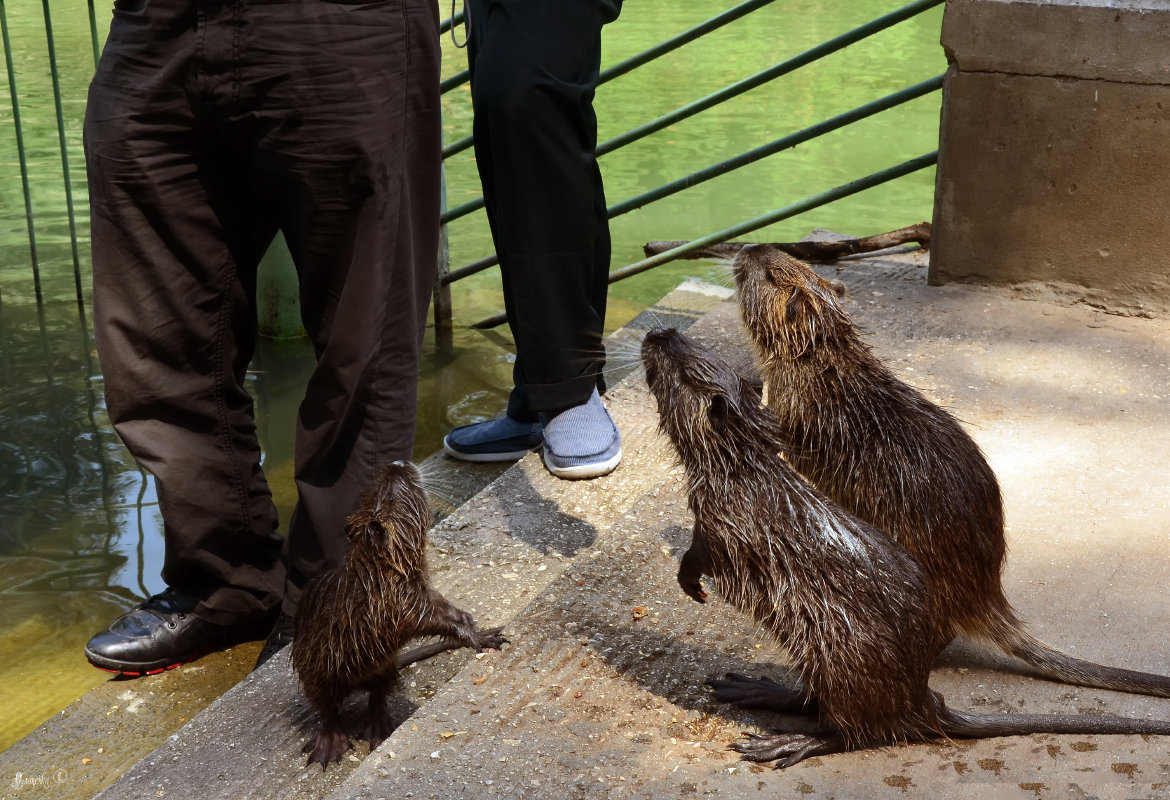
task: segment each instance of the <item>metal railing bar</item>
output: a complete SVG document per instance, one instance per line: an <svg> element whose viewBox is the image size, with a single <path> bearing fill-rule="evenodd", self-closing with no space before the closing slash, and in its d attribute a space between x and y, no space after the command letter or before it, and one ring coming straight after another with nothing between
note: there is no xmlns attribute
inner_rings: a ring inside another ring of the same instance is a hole
<svg viewBox="0 0 1170 800"><path fill-rule="evenodd" d="M772 142L666 184L648 192L609 207L609 217L613 218L637 209L647 204L664 198L813 139L941 89L944 76L939 75L778 139Z"/></svg>
<svg viewBox="0 0 1170 800"><path fill-rule="evenodd" d="M944 0L916 0L908 4L751 76L723 89L680 107L669 113L597 145L596 156L602 156L680 121L747 92L794 70L809 64L893 26L944 2ZM444 224L483 208L483 199L479 198L448 210L441 218ZM469 136L444 149L444 158L450 149L469 141Z"/></svg>
<svg viewBox="0 0 1170 800"><path fill-rule="evenodd" d="M612 284L645 272L695 250L726 241L735 237L764 227L931 166L937 163L938 150L929 153L848 183L730 227L688 242L680 246L634 263L610 273L608 283ZM506 322L506 315L501 313L468 326L472 329L484 329L496 327Z"/></svg>
<svg viewBox="0 0 1170 800"><path fill-rule="evenodd" d="M26 151L25 150L9 31L4 3L0 0L0 31L3 43L15 132L15 138L21 175L34 282L35 297L39 310L43 305L43 299L33 213Z"/></svg>
<svg viewBox="0 0 1170 800"><path fill-rule="evenodd" d="M747 0L747 1L648 49L601 71L599 75L599 85L629 72L649 62L771 3L776 0ZM464 70L441 82L441 92L445 93L467 82L470 76L469 70ZM462 151L471 145L470 136L456 141L443 150L444 158Z"/></svg>
<svg viewBox="0 0 1170 800"><path fill-rule="evenodd" d="M455 220L468 215L484 207L485 203L483 196L448 210L442 213L440 218L441 224L447 224Z"/></svg>
<svg viewBox="0 0 1170 800"><path fill-rule="evenodd" d="M644 272L694 250L726 241L735 237L767 226L865 190L937 164L938 150L931 152L789 205L679 246L647 258L610 273L609 283L614 283Z"/></svg>
<svg viewBox="0 0 1170 800"><path fill-rule="evenodd" d="M451 16L441 21L439 30L440 34L447 33L454 26L462 23L464 19L464 12L460 11Z"/></svg>
<svg viewBox="0 0 1170 800"><path fill-rule="evenodd" d="M472 136L469 135L455 141L442 149L442 157L444 160L465 150L472 146L473 140Z"/></svg>
<svg viewBox="0 0 1170 800"><path fill-rule="evenodd" d="M917 0L886 14L716 92L680 107L669 113L597 145L596 155L601 156L697 114L725 101L732 99L777 78L834 53L921 13L934 6L941 4L944 0Z"/></svg>
<svg viewBox="0 0 1170 800"><path fill-rule="evenodd" d="M940 75L881 98L749 151L609 207L607 214L611 219L672 195L817 137L941 89L944 77ZM448 284L498 264L498 257L494 254L449 272L442 281Z"/></svg>
<svg viewBox="0 0 1170 800"><path fill-rule="evenodd" d="M601 71L599 78L599 84L605 83L705 35L773 2L775 0L749 0L654 46Z"/></svg>
<svg viewBox="0 0 1170 800"><path fill-rule="evenodd" d="M82 284L81 263L78 244L75 209L74 208L68 150L65 128L65 122L61 96L60 78L57 62L49 4L49 0L42 0L54 101L63 172L67 216L74 272L76 297L82 330L86 329L85 322L86 318L84 296Z"/></svg>
<svg viewBox="0 0 1170 800"><path fill-rule="evenodd" d="M440 94L445 94L461 85L469 80L469 71L464 70L440 82ZM460 144L465 140L461 139L453 143L450 147ZM443 157L447 158L447 148L443 152ZM464 145L454 152L458 152L468 145ZM469 137L465 137L469 142Z"/></svg>
<svg viewBox="0 0 1170 800"><path fill-rule="evenodd" d="M99 61L101 47L99 43L96 19L94 0L88 0L88 10L94 62L95 71Z"/></svg>
<svg viewBox="0 0 1170 800"><path fill-rule="evenodd" d="M470 263L460 268L449 272L442 276L441 283L446 286L456 281L487 269L499 263L498 255L493 253L491 255Z"/></svg>

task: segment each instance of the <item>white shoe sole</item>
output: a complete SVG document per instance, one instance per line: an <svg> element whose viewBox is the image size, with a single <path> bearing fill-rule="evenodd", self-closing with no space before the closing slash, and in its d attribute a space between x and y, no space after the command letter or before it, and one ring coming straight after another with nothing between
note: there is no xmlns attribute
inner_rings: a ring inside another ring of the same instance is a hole
<svg viewBox="0 0 1170 800"><path fill-rule="evenodd" d="M563 467L557 467L549 463L548 457L543 457L544 465L553 476L564 479L583 479L603 476L613 471L621 461L623 451L619 450L615 455L603 462Z"/></svg>
<svg viewBox="0 0 1170 800"><path fill-rule="evenodd" d="M535 448L516 451L496 453L483 453L473 454L458 452L449 445L445 436L443 443L444 453L456 459L469 462L482 463L517 461L532 452Z"/></svg>

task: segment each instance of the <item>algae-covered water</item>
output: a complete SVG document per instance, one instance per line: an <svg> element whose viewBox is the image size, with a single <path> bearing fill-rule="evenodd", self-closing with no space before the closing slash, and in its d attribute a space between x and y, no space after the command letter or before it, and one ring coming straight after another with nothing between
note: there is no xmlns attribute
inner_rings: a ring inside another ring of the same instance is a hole
<svg viewBox="0 0 1170 800"><path fill-rule="evenodd" d="M51 6L78 230L81 298L78 302L41 2L5 0L29 168L42 298L37 304L6 72L0 87L0 749L4 749L107 676L87 665L80 649L89 636L125 607L160 588L161 530L150 478L139 470L113 435L104 412L102 378L90 335L84 170L80 140L86 88L93 65L87 6L79 0L52 0ZM938 41L941 7L688 121L683 121L601 159L611 204L941 72L946 65ZM638 260L647 240L695 238L935 149L939 98L937 93L613 221L614 269ZM600 88L597 102L601 141L657 117L897 7L886 0L778 0L763 10ZM429 345L421 384L417 458L436 451L447 428L499 413L511 382L507 328L478 332L465 326L502 310L494 268L456 284L453 293L456 322L453 350L440 354ZM263 342L250 376L267 470L282 515L293 506L290 427L311 356L302 340ZM926 170L747 237L768 240L798 239L815 226L862 235L930 219L934 170ZM631 0L606 34L604 64L615 63L733 6L731 0ZM613 285L607 328L616 328L688 276L725 281L719 265L689 260ZM482 211L450 225L452 267L478 259L492 250ZM447 163L448 205L454 207L479 195L471 150ZM465 86L447 96L445 134L448 142L467 135L470 117ZM465 68L464 55L444 36L445 77ZM108 23L109 8L98 8L99 39Z"/></svg>

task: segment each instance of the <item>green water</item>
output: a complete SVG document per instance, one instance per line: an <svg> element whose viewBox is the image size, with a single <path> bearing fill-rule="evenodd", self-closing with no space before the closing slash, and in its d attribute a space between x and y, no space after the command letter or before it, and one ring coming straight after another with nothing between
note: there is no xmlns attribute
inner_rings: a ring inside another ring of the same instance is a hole
<svg viewBox="0 0 1170 800"><path fill-rule="evenodd" d="M44 304L36 305L6 69L0 92L0 750L107 677L85 663L80 647L112 615L160 586L161 534L152 486L114 438L103 410L102 379L77 299L41 4L35 0L5 0L28 160ZM607 194L612 204L933 75L946 66L938 41L940 7L693 119L684 121L601 159ZM614 269L639 260L645 240L695 238L936 149L939 95L934 94L613 221ZM597 100L601 141L658 116L898 7L883 0L777 0L772 6L602 87ZM434 452L449 427L497 414L505 402L511 372L507 329L475 333L465 325L501 311L497 272L495 268L458 283L453 292L457 328L453 351L441 355L429 346L421 381L417 457ZM251 377L268 476L284 516L293 504L290 427L311 357L303 342L264 342ZM926 170L745 237L764 240L798 239L815 226L864 236L930 218L934 170ZM84 240L87 225L81 131L86 89L93 64L87 5L77 0L51 0L78 228ZM620 61L733 5L729 0L629 0L620 20L606 30L604 64ZM607 327L613 330L688 276L725 281L719 265L687 260L613 286ZM453 268L492 251L482 211L450 225ZM466 150L447 165L448 203L452 208L479 194L472 153ZM450 142L467 134L470 118L465 86L446 97L446 138ZM444 36L445 76L465 68L464 55ZM88 316L87 244L80 246L82 306ZM101 37L110 15L104 3L97 12Z"/></svg>

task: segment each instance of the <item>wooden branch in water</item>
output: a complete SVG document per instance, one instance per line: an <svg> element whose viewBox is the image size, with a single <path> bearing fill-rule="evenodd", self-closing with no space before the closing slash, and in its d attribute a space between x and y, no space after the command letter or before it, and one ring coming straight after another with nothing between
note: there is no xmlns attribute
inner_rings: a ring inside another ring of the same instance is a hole
<svg viewBox="0 0 1170 800"><path fill-rule="evenodd" d="M781 243L768 243L772 246L802 260L813 261L833 261L845 256L880 250L913 242L919 243L923 249L929 249L931 234L931 225L928 221L893 231L867 237L846 239L838 241L812 241ZM683 259L709 258L732 259L747 242L724 242L701 248L679 256ZM644 244L646 258L683 245L686 241L654 241Z"/></svg>

